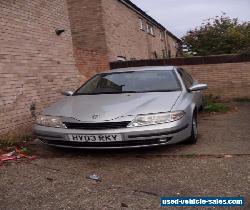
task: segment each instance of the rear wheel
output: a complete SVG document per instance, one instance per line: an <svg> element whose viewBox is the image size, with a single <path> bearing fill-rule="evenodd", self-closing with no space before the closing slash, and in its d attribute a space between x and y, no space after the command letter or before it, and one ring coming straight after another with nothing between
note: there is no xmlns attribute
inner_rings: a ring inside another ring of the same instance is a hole
<svg viewBox="0 0 250 210"><path fill-rule="evenodd" d="M199 109L199 113L200 112L204 111L204 105L202 104Z"/></svg>
<svg viewBox="0 0 250 210"><path fill-rule="evenodd" d="M196 144L198 139L198 135L197 120L197 114L194 114L192 120L192 128L191 135L189 139L187 139L186 143L191 144Z"/></svg>

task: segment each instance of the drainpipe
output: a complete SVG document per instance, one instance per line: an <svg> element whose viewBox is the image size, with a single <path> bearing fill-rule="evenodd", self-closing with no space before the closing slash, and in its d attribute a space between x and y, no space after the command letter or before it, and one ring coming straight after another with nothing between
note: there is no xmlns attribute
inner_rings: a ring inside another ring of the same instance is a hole
<svg viewBox="0 0 250 210"><path fill-rule="evenodd" d="M152 48L151 43L150 36L147 31L146 33L147 46L148 52L148 59L152 59Z"/></svg>
<svg viewBox="0 0 250 210"><path fill-rule="evenodd" d="M169 41L167 33L167 30L164 31L165 45L166 55L168 55L170 57L168 54L170 47Z"/></svg>
<svg viewBox="0 0 250 210"><path fill-rule="evenodd" d="M163 33L164 37L164 41L165 53L165 59L167 55L167 43L166 32L166 28Z"/></svg>

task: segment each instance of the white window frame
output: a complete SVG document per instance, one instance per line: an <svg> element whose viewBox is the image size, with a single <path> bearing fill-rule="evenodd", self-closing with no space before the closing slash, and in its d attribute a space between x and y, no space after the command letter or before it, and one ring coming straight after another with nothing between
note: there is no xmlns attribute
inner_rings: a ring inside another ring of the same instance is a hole
<svg viewBox="0 0 250 210"><path fill-rule="evenodd" d="M160 31L160 38L163 42L164 38L164 32L162 31Z"/></svg>
<svg viewBox="0 0 250 210"><path fill-rule="evenodd" d="M148 23L146 25L146 32L149 33L150 33L150 27Z"/></svg>
<svg viewBox="0 0 250 210"><path fill-rule="evenodd" d="M150 27L150 34L154 36L155 35L154 30L154 28L151 24Z"/></svg>
<svg viewBox="0 0 250 210"><path fill-rule="evenodd" d="M153 25L152 25L148 23L146 25L146 31L147 33L152 35L153 37L155 34L154 29Z"/></svg>
<svg viewBox="0 0 250 210"><path fill-rule="evenodd" d="M120 62L125 61L127 60L125 56L117 56L117 61L122 61Z"/></svg>
<svg viewBox="0 0 250 210"><path fill-rule="evenodd" d="M139 18L139 24L140 30L144 30L144 26L143 19L141 18Z"/></svg>

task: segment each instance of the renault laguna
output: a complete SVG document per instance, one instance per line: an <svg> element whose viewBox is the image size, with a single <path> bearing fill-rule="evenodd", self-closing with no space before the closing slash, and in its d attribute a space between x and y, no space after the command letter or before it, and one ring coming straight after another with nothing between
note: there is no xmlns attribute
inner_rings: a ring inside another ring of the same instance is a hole
<svg viewBox="0 0 250 210"><path fill-rule="evenodd" d="M75 91L66 91L63 93L66 97L45 110L41 115L37 117L34 131L38 138L44 143L51 146L76 148L97 149L134 148L160 146L178 143L184 141L194 145L197 141L197 117L199 109L202 107L202 91L207 88L207 84L200 84L187 72L181 68L166 66L162 67L151 67L129 68L119 69L97 74Z"/></svg>

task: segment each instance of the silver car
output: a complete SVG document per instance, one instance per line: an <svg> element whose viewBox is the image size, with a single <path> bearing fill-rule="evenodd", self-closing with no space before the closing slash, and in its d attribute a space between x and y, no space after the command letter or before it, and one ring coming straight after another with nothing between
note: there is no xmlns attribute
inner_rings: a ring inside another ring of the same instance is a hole
<svg viewBox="0 0 250 210"><path fill-rule="evenodd" d="M203 84L199 84L184 70L180 68L167 66L160 67L150 67L130 68L114 70L102 73L96 75L74 92L68 91L64 92L65 98L45 110L42 115L37 117L36 124L34 130L38 138L44 143L52 146L63 147L97 149L134 148L158 146L178 143L184 141L193 144L197 143L197 117L198 111L202 106L202 90L206 89L207 85Z"/></svg>

